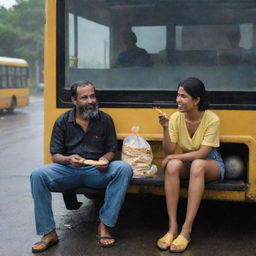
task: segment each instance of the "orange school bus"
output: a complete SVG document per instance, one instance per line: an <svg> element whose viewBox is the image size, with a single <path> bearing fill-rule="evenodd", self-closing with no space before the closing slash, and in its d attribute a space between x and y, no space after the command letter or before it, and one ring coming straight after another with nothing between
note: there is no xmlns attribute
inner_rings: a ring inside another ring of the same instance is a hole
<svg viewBox="0 0 256 256"><path fill-rule="evenodd" d="M29 67L28 63L23 59L4 57L0 57L0 111L6 109L10 113L12 113L16 107L20 107L25 106L29 104L29 75L28 71Z"/></svg>
<svg viewBox="0 0 256 256"><path fill-rule="evenodd" d="M256 201L256 4L255 0L164 0L160 1L152 0L50 0L46 2L45 49L45 162L50 162L49 143L53 123L58 116L72 106L69 89L71 84L79 80L90 80L96 87L100 108L111 115L114 120L121 149L122 141L130 132L132 126L139 126L141 135L151 144L154 156L153 162L160 170L157 178L149 178L133 179L127 193L150 193L164 196L163 173L160 166L164 156L162 148L162 130L158 122L157 114L153 107L160 107L165 113L172 114L176 109L176 91L179 81L191 76L198 77L206 84L211 104L211 109L221 118L221 154L226 159L230 173L223 182L214 182L207 184L204 198L220 200L245 201ZM126 58L126 62L121 60L127 53L127 35L132 33L133 43L147 56L147 60L134 61L134 56ZM186 196L187 190L186 183L181 191L181 196ZM71 192L74 193L86 193L83 187ZM237 157L234 166L231 157Z"/></svg>

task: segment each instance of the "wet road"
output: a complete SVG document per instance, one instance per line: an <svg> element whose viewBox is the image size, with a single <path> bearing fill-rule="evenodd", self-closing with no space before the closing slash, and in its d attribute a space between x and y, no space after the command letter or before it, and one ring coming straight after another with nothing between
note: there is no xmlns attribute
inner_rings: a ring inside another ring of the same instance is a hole
<svg viewBox="0 0 256 256"><path fill-rule="evenodd" d="M12 115L6 114L0 114L0 203L0 255L9 256L26 256L31 255L31 245L39 239L35 234L33 211L33 203L31 197L29 183L29 175L31 170L43 164L43 101L41 97L33 97L28 107L17 109ZM53 206L60 244L39 255L60 256L92 256L96 255L109 256L161 256L170 255L169 251L161 252L155 246L155 241L167 231L167 219L164 198L151 196L128 196L122 209L117 227L112 230L114 235L117 239L117 244L112 248L104 249L97 246L96 234L97 230L97 210L92 201L80 195L79 200L85 204L77 211L66 210L60 194L54 193L53 198ZM251 256L256 255L256 204L209 201L203 201L194 226L191 243L187 251L181 254L188 256L232 256ZM182 200L179 207L179 222L182 223L186 207L186 201Z"/></svg>

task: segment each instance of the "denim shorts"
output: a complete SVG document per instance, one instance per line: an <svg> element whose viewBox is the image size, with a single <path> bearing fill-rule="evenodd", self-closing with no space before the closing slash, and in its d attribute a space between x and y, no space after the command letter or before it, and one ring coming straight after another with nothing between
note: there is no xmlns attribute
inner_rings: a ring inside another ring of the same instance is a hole
<svg viewBox="0 0 256 256"><path fill-rule="evenodd" d="M209 159L214 160L219 164L220 168L220 178L218 178L222 181L224 180L225 174L225 168L224 163L221 156L216 148L214 148L209 154L206 159ZM192 162L184 162L184 163L189 169L191 166Z"/></svg>

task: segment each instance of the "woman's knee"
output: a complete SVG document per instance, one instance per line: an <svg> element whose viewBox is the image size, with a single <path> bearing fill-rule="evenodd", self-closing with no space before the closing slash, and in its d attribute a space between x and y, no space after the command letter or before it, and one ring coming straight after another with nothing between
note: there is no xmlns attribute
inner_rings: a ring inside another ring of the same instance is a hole
<svg viewBox="0 0 256 256"><path fill-rule="evenodd" d="M183 163L182 161L177 159L172 159L174 160L170 160L167 165L165 170L165 174L169 176L175 175L179 175L181 170L183 167Z"/></svg>
<svg viewBox="0 0 256 256"><path fill-rule="evenodd" d="M205 173L206 161L202 159L197 159L192 162L190 172L190 176L197 177L201 176L202 174L204 177Z"/></svg>

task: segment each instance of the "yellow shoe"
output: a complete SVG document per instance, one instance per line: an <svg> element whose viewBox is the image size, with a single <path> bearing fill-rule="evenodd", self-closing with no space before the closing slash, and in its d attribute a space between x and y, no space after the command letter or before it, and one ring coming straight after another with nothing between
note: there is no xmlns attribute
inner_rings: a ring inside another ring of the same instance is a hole
<svg viewBox="0 0 256 256"><path fill-rule="evenodd" d="M167 232L164 236L157 241L157 246L159 249L165 251L163 250L168 250L170 246L173 241L174 237L171 233ZM159 244L162 243L166 244L166 246L164 247L161 245Z"/></svg>
<svg viewBox="0 0 256 256"><path fill-rule="evenodd" d="M190 241L190 238L189 240L182 235L180 235L171 243L170 248L170 252L174 252L178 253L182 252L186 250Z"/></svg>

